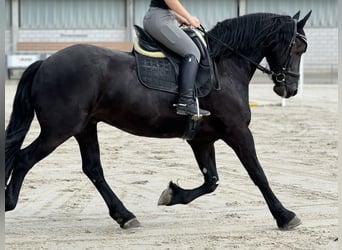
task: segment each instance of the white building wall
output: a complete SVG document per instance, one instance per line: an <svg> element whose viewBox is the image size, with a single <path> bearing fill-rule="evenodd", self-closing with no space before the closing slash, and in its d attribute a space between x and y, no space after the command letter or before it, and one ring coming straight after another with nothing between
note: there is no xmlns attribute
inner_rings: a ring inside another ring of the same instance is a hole
<svg viewBox="0 0 342 250"><path fill-rule="evenodd" d="M16 3L11 11L14 16L12 23L17 25L5 32L5 50L7 55L14 53L17 54L38 53L33 51L16 51L13 44L24 42L52 42L56 43L61 42L119 42L130 40L129 33L132 28L124 27L118 27L111 29L26 29L19 27L17 19L19 15L18 0L5 0L8 2ZM308 50L304 57L305 62L304 67L306 71L311 71L324 70L322 71L336 70L338 62L337 56L338 48L338 31L337 27L330 26L330 27L307 26L305 30L308 38ZM135 0L134 9L131 17L133 22L141 25L141 20L149 4L149 0ZM236 1L229 0L229 6L227 5L222 13L214 8L209 11L211 14L216 13L221 13L220 16L215 15L215 19L224 19L223 16L228 18L236 15L226 11L238 8L232 4ZM195 0L189 0L188 6L191 10L192 4ZM244 0L240 0L239 8L242 10L242 3L247 2ZM200 16L205 15L204 9ZM248 5L250 8L255 5ZM303 11L302 16L307 12ZM221 1L216 0L211 3ZM15 31L15 36L11 33ZM129 2L134 0L125 0ZM265 2L272 0L263 0ZM127 22L127 26L131 23ZM244 9L246 10L247 4Z"/></svg>
<svg viewBox="0 0 342 250"><path fill-rule="evenodd" d="M35 29L33 30L27 29L23 30L22 28L19 32L18 42L86 42L112 42L123 41L127 40L126 37L126 29L121 29L112 30L106 29L100 30L102 29L91 30L87 29L79 30L72 30L68 29L64 30L63 29L57 30L39 30Z"/></svg>
<svg viewBox="0 0 342 250"><path fill-rule="evenodd" d="M304 57L306 70L314 70L318 69L325 70L336 69L338 62L338 28L308 28L305 29L308 41L308 50ZM18 42L85 42L83 41L92 42L96 42L100 41L107 42L118 42L127 40L126 37L127 34L125 29L119 30L110 30L106 29L102 30L95 30L19 30ZM11 39L10 32L6 30L6 51L10 51Z"/></svg>
<svg viewBox="0 0 342 250"><path fill-rule="evenodd" d="M5 54L10 54L12 50L11 45L12 47L11 38L12 40L11 36L11 32L10 30L6 30L5 33Z"/></svg>
<svg viewBox="0 0 342 250"><path fill-rule="evenodd" d="M308 42L308 50L304 57L305 63L305 70L314 70L316 71L320 69L328 70L330 69L337 70L338 58L338 28L306 28L305 31L307 36Z"/></svg>

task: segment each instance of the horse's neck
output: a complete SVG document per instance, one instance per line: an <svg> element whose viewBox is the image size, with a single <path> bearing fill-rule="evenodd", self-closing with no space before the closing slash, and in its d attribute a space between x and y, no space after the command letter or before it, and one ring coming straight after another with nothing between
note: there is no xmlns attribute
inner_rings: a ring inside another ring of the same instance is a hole
<svg viewBox="0 0 342 250"><path fill-rule="evenodd" d="M256 70L256 66L244 59L238 55L231 55L230 57L226 58L221 58L217 63L220 67L222 69L221 72L225 75L227 75L231 77L236 77L242 80L242 84L246 84L248 85L254 74ZM253 55L247 54L243 54L257 64L261 64L260 63L265 56L263 55L261 50L260 49L260 53L253 53Z"/></svg>
<svg viewBox="0 0 342 250"><path fill-rule="evenodd" d="M222 94L230 96L233 95L235 99L239 99L243 103L248 103L249 99L249 84L256 70L256 67L243 59L238 57L237 55L232 55L227 58L222 58L216 62L218 70L219 78L220 83L222 87ZM254 58L256 62L260 63L262 59L258 58Z"/></svg>

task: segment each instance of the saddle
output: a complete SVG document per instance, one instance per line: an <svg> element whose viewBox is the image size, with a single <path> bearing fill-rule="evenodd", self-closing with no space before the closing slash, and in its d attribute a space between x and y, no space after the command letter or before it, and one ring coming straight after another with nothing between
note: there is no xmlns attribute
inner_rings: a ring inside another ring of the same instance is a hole
<svg viewBox="0 0 342 250"><path fill-rule="evenodd" d="M178 77L182 59L181 57L161 44L153 38L142 28L137 25L134 25L137 37L133 40L133 51L135 55L137 66L138 77L141 83L148 88L167 92L177 94L179 94L178 83ZM211 59L207 44L201 33L196 30L185 28L184 30L198 47L201 53L201 59L197 76L195 91L197 97L203 97L209 94L213 88L218 89L220 88L216 74L216 67L214 61Z"/></svg>

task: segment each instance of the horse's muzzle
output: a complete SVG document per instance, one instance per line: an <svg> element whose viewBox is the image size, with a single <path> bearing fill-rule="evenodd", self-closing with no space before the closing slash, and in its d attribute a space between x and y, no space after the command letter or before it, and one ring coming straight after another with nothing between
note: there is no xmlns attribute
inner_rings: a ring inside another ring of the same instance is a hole
<svg viewBox="0 0 342 250"><path fill-rule="evenodd" d="M284 98L289 98L296 95L298 91L297 84L293 83L292 84L288 84L276 85L273 87L274 92L278 95Z"/></svg>

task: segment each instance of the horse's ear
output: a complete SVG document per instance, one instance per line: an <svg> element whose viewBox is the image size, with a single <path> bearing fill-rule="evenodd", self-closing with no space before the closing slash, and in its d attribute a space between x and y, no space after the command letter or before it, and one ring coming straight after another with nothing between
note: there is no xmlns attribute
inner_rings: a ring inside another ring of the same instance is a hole
<svg viewBox="0 0 342 250"><path fill-rule="evenodd" d="M293 17L293 19L299 20L300 12L299 10Z"/></svg>
<svg viewBox="0 0 342 250"><path fill-rule="evenodd" d="M311 14L312 10L310 10L308 14L301 20L298 22L297 28L299 29L303 29L305 25Z"/></svg>

